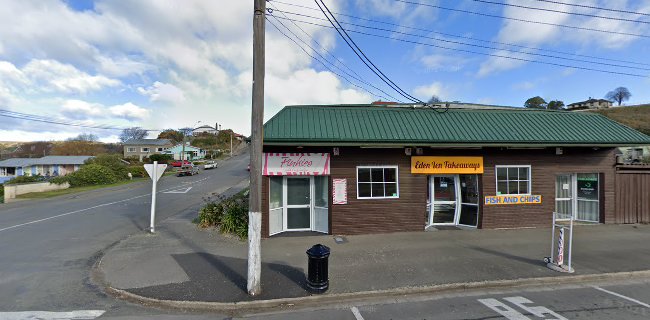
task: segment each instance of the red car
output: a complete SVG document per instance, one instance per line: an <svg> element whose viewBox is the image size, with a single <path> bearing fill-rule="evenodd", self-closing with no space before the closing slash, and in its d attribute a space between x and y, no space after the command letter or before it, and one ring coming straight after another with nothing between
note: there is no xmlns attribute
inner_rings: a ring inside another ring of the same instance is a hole
<svg viewBox="0 0 650 320"><path fill-rule="evenodd" d="M191 162L187 160L184 160L182 163L179 159L178 161L175 161L171 162L171 166L174 167L179 167L186 166L191 164Z"/></svg>

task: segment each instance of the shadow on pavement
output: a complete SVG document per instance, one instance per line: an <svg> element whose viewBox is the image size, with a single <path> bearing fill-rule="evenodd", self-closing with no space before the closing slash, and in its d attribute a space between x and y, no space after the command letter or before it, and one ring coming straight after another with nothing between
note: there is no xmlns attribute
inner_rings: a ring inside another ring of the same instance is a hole
<svg viewBox="0 0 650 320"><path fill-rule="evenodd" d="M504 252L480 247L472 246L468 246L467 248L483 253L489 254L503 258L509 259L538 266L546 266L546 263L543 262L543 256L538 259L533 259L525 257L515 255Z"/></svg>
<svg viewBox="0 0 650 320"><path fill-rule="evenodd" d="M247 263L246 259L219 256L203 252L198 253L177 254L172 256L184 270L190 279L186 282L131 289L127 290L139 295L169 300L230 302L260 299L270 299L307 296L305 276L303 270L282 264L262 263L262 294L252 299L247 293Z"/></svg>

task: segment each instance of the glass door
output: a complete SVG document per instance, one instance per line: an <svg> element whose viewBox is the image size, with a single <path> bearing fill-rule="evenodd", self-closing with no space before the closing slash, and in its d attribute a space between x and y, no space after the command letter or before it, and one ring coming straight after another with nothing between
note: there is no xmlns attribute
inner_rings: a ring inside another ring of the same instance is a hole
<svg viewBox="0 0 650 320"><path fill-rule="evenodd" d="M571 219L573 214L573 188L574 190L572 175L568 174L560 175L556 176L556 181L555 212L559 214L559 219Z"/></svg>
<svg viewBox="0 0 650 320"><path fill-rule="evenodd" d="M431 219L430 224L456 224L457 194L456 176L452 175L437 175L430 177L430 182L432 185L430 186L432 202L431 211Z"/></svg>
<svg viewBox="0 0 650 320"><path fill-rule="evenodd" d="M576 197L577 201L576 220L592 222L599 222L599 175L596 173L578 173L576 176Z"/></svg>
<svg viewBox="0 0 650 320"><path fill-rule="evenodd" d="M328 181L329 176L314 176L314 202L314 231L325 233L329 233L329 214Z"/></svg>
<svg viewBox="0 0 650 320"><path fill-rule="evenodd" d="M285 217L284 221L286 230L296 231L311 230L311 177L287 177L285 179L285 194L286 200L285 213Z"/></svg>
<svg viewBox="0 0 650 320"><path fill-rule="evenodd" d="M270 186L269 184L269 235L273 235L282 232L284 227L283 225L284 215L283 210L284 212L283 182L283 178L280 176L269 177Z"/></svg>
<svg viewBox="0 0 650 320"><path fill-rule="evenodd" d="M460 190L461 198L461 206L458 220L458 224L474 227L478 226L479 198L478 175L459 175Z"/></svg>

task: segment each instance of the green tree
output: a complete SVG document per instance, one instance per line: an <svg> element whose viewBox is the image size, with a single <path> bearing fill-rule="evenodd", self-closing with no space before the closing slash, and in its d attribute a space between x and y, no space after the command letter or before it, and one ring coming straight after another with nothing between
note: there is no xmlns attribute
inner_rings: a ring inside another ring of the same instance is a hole
<svg viewBox="0 0 650 320"><path fill-rule="evenodd" d="M165 130L164 130L159 134L157 138L160 139L168 139L174 142L175 143L179 143L183 141L183 134L181 131L173 129L167 129Z"/></svg>
<svg viewBox="0 0 650 320"><path fill-rule="evenodd" d="M547 105L547 103L544 99L539 96L535 96L535 97L530 98L526 101L524 105L526 108L530 108L545 109Z"/></svg>
<svg viewBox="0 0 650 320"><path fill-rule="evenodd" d="M432 104L433 104L442 102L440 98L438 96L434 95L432 95L432 97L426 102Z"/></svg>
<svg viewBox="0 0 650 320"><path fill-rule="evenodd" d="M623 101L629 100L630 96L631 98L631 94L629 91L626 87L618 87L612 91L608 92L605 97L608 100L615 102L617 102L619 106L621 105Z"/></svg>
<svg viewBox="0 0 650 320"><path fill-rule="evenodd" d="M547 109L555 110L559 110L564 109L565 105L563 101L559 100L551 100L553 101L549 101L547 105Z"/></svg>

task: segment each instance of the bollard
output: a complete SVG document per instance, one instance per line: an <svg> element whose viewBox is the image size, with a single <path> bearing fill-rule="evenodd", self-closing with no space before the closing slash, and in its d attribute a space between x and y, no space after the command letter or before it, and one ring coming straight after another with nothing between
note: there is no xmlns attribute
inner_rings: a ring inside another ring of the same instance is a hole
<svg viewBox="0 0 650 320"><path fill-rule="evenodd" d="M308 258L308 266L307 285L314 293L323 293L329 288L328 267L328 258L330 254L330 248L320 244L312 246L309 250L306 251Z"/></svg>

